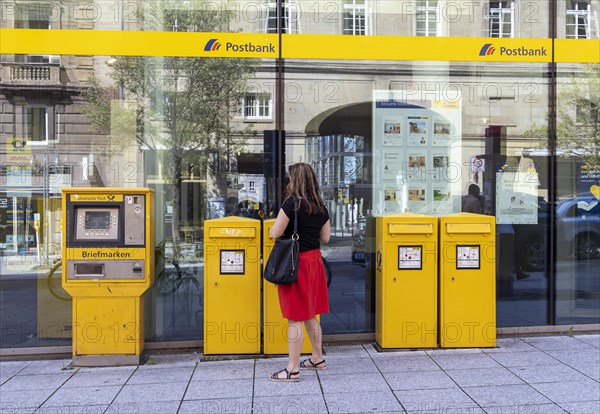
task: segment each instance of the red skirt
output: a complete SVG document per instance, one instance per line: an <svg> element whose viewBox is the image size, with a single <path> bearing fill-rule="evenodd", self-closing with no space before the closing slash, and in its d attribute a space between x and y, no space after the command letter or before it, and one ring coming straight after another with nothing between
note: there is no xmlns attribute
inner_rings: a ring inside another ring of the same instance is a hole
<svg viewBox="0 0 600 414"><path fill-rule="evenodd" d="M283 317L286 319L296 321L304 321L309 320L317 315L329 313L328 291L324 267L322 260L320 248L309 251L300 253L300 261L297 282L289 285L278 285L278 291L279 301Z"/></svg>

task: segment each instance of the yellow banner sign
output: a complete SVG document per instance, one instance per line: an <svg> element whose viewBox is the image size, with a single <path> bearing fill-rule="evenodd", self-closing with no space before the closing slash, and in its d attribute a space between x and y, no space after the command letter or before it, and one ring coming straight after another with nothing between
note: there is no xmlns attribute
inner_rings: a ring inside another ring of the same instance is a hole
<svg viewBox="0 0 600 414"><path fill-rule="evenodd" d="M552 39L502 39L480 38L430 37L372 36L306 35L282 35L282 56L288 58L358 60L390 60L445 61L546 62L550 62L552 58Z"/></svg>
<svg viewBox="0 0 600 414"><path fill-rule="evenodd" d="M145 259L145 249L141 248L69 248L67 251L67 260L88 260L92 261L113 260L141 260Z"/></svg>
<svg viewBox="0 0 600 414"><path fill-rule="evenodd" d="M114 31L84 30L0 29L0 54L89 55L112 56L157 56L255 58L278 58L278 35L266 34L231 33L169 32Z"/></svg>
<svg viewBox="0 0 600 414"><path fill-rule="evenodd" d="M554 48L555 54L555 62L562 63L574 62L583 63L600 63L600 39L556 39Z"/></svg>
<svg viewBox="0 0 600 414"><path fill-rule="evenodd" d="M70 202L123 202L123 194L70 194Z"/></svg>
<svg viewBox="0 0 600 414"><path fill-rule="evenodd" d="M283 34L281 42L281 57L293 59L446 61L485 62L553 62L567 62L600 63L600 39L555 39L555 44L550 38L486 38L375 36L322 35L314 34ZM69 30L0 29L0 54L90 55L109 56L169 56L192 57L256 58L279 58L280 47L277 34L234 33L166 32Z"/></svg>

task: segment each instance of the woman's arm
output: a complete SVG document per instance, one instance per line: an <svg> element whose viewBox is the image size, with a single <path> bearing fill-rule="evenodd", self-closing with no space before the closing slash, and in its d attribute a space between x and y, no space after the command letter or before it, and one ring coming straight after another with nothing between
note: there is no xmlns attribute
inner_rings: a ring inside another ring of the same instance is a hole
<svg viewBox="0 0 600 414"><path fill-rule="evenodd" d="M324 244L328 243L330 239L330 222L328 219L327 221L322 227L320 233L320 242Z"/></svg>
<svg viewBox="0 0 600 414"><path fill-rule="evenodd" d="M282 236L290 220L289 220L282 207L279 211L278 215L274 224L270 229L270 236L275 239L276 239Z"/></svg>

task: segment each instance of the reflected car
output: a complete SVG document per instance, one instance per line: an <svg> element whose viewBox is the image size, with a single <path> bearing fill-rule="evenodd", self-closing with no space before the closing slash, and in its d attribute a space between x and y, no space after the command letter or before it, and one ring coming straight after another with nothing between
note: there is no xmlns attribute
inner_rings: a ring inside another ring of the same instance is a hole
<svg viewBox="0 0 600 414"><path fill-rule="evenodd" d="M544 271L546 264L546 244L548 241L549 228L550 206L542 197L538 197L537 206L538 211L537 224L514 224L513 227L515 234L515 259L522 270L529 272Z"/></svg>
<svg viewBox="0 0 600 414"><path fill-rule="evenodd" d="M563 201L558 203L557 208L557 236L559 249L559 253L561 246L567 246L571 250L567 250L570 254L581 260L600 259L600 200L592 196L588 197L577 197L573 199Z"/></svg>
<svg viewBox="0 0 600 414"><path fill-rule="evenodd" d="M581 260L600 259L600 201L592 196L582 196L571 199L560 201L556 204L556 215L557 253L560 258L573 257ZM550 205L540 197L538 204L538 225L514 225L516 247L518 256L517 260L522 269L526 271L543 271L546 266L546 248L549 238L549 211Z"/></svg>

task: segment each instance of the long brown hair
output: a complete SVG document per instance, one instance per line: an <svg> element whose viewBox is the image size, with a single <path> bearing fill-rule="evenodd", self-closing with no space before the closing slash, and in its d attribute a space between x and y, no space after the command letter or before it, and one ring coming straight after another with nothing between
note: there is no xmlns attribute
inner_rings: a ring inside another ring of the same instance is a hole
<svg viewBox="0 0 600 414"><path fill-rule="evenodd" d="M288 197L292 196L305 202L308 214L325 214L325 206L320 196L320 191L318 181L315 173L313 169L309 164L303 163L297 163L289 166L289 175L290 179L285 192Z"/></svg>

